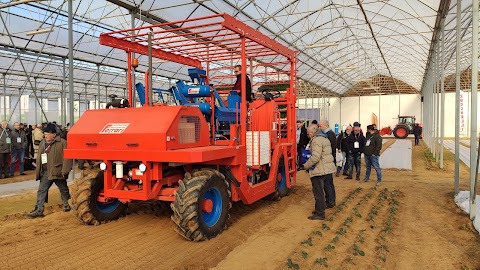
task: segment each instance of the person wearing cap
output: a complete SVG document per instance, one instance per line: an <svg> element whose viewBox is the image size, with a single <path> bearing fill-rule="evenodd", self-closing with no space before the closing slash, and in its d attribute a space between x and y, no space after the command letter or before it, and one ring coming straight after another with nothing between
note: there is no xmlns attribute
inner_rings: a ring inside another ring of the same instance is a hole
<svg viewBox="0 0 480 270"><path fill-rule="evenodd" d="M376 171L377 175L377 185L380 185L382 180L381 167L380 169L379 160L380 153L382 146L382 138L379 134L379 132L375 129L373 125L369 125L367 128L367 139L365 145L364 152L364 156L366 167L366 173L364 181L367 182L369 181L371 170L372 165Z"/></svg>
<svg viewBox="0 0 480 270"><path fill-rule="evenodd" d="M355 121L353 124L353 127L358 127L359 129L360 134L363 136L365 136L362 129L361 128L361 124L359 122Z"/></svg>
<svg viewBox="0 0 480 270"><path fill-rule="evenodd" d="M43 217L44 216L43 212L49 189L54 182L59 189L64 206L64 211L67 212L71 210L68 200L70 199L70 195L66 180L70 171L71 171L73 163L71 159L64 159L63 152L66 147L66 141L58 136L56 130L56 126L50 122L43 130L45 138L40 143L36 161L36 179L40 181L37 193L37 201L34 210L26 215L26 217L31 218Z"/></svg>
<svg viewBox="0 0 480 270"><path fill-rule="evenodd" d="M27 140L25 132L22 127L20 129L20 123L16 122L14 124L14 128L11 132L11 150L12 156L11 154L10 176L14 176L15 161L19 160L20 166L20 175L26 175L24 172L24 165L25 151L27 144Z"/></svg>
<svg viewBox="0 0 480 270"><path fill-rule="evenodd" d="M7 129L8 127L7 121L3 120L1 123L0 134L0 179L3 178L8 178L9 176L9 167L8 165L9 155L11 151L11 138L10 131Z"/></svg>

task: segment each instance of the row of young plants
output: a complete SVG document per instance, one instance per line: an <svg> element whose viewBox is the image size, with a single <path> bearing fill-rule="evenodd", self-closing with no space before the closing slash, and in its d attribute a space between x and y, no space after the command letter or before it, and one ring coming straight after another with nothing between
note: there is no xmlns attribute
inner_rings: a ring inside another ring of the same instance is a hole
<svg viewBox="0 0 480 270"><path fill-rule="evenodd" d="M356 257L359 256L366 256L365 252L362 248L365 241L365 235L366 229L362 229L358 233L352 246L349 250L352 252L342 262L343 269L346 269L349 265L353 265ZM370 210L366 216L366 220L370 223L370 228L373 229L376 227L375 223L375 218L379 215L380 211L384 206L384 201L388 199L388 191L385 187L378 195L375 201ZM354 208L353 211L358 218L362 218L362 214L358 212L358 209ZM376 190L376 187L374 187L373 190Z"/></svg>
<svg viewBox="0 0 480 270"><path fill-rule="evenodd" d="M348 205L351 202L361 193L362 189L363 188L359 187L350 192L336 207L334 211L327 220L329 222L333 221L335 216L342 212ZM326 231L331 230L327 223L323 223L321 229L322 230L314 230L306 239L301 242L302 245L308 248L314 246L314 238L322 238L323 236L322 231ZM300 265L292 260L291 258L287 258L287 267L293 269L300 269ZM316 258L315 263L328 267L327 263L328 259L325 257L321 258ZM303 250L299 254L302 260L307 259L309 255L307 251ZM333 250L334 246L331 245L326 247L326 250Z"/></svg>
<svg viewBox="0 0 480 270"><path fill-rule="evenodd" d="M389 209L382 229L375 240L377 244L375 248L377 256L376 256L374 264L375 269L381 269L381 267L375 263L380 263L381 266L386 263L388 252L389 254L389 247L388 245L387 236L391 234L393 230L393 224L396 219L396 216L398 212L399 207L399 203L397 199L400 193L399 191L395 190L389 194L392 196L388 199L388 205Z"/></svg>

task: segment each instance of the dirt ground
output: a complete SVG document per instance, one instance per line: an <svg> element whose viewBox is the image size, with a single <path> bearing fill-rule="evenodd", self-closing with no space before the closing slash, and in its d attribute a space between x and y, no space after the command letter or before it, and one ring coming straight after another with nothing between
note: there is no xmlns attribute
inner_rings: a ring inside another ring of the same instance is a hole
<svg viewBox="0 0 480 270"><path fill-rule="evenodd" d="M453 202L453 155L445 151L445 170L437 169L428 159L423 146L413 147L413 171L383 170L383 184L375 189L375 175L373 171L370 182L347 180L340 177L335 178L337 197L337 208L327 210L328 221L311 221L306 219L313 209L313 198L309 178L305 172L299 172L298 183L290 195L277 202L260 201L252 205L235 204L232 209L228 229L217 237L207 242L195 243L186 241L175 233L168 213L148 204L142 204L132 207L127 216L117 221L97 226L81 226L70 213L64 213L55 205L50 208L45 218L33 220L23 219L20 214L4 216L0 222L0 269L213 269L318 269L323 268L344 269L480 269L480 237L473 229L467 215L457 208ZM17 212L30 210L36 197L33 192L20 198L10 197L0 199L0 206L11 204L18 205ZM461 190L468 189L468 168L462 164L461 181ZM19 200L31 202L27 210Z"/></svg>

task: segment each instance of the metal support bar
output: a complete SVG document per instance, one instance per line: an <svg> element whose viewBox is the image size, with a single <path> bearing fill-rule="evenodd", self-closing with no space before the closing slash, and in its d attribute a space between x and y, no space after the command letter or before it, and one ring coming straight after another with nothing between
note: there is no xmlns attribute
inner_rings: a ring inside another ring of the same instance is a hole
<svg viewBox="0 0 480 270"><path fill-rule="evenodd" d="M96 109L100 109L100 65L97 64L97 83L98 99L98 104L96 101Z"/></svg>
<svg viewBox="0 0 480 270"><path fill-rule="evenodd" d="M70 127L73 127L74 123L74 96L73 81L74 77L73 74L73 43L73 0L68 0L68 33L69 55L69 109Z"/></svg>
<svg viewBox="0 0 480 270"><path fill-rule="evenodd" d="M440 123L440 168L443 169L444 167L444 139L445 117L445 100L444 77L444 65L445 67L444 59L445 55L444 50L444 37L445 39L444 30L444 23L445 19L443 18L441 22L441 45L440 52L441 50L440 58L441 58L439 62L440 64L441 87L441 104Z"/></svg>
<svg viewBox="0 0 480 270"><path fill-rule="evenodd" d="M460 160L459 151L460 139L459 141L460 133L460 72L461 74L460 65L460 58L461 48L460 44L461 38L460 34L461 26L461 0L457 0L456 25L456 84L455 107L455 166L454 189L454 195L456 196L459 192L459 169Z"/></svg>
<svg viewBox="0 0 480 270"><path fill-rule="evenodd" d="M3 120L7 121L6 112L6 75L7 74L3 73L3 92L4 96L3 109L4 113Z"/></svg>
<svg viewBox="0 0 480 270"><path fill-rule="evenodd" d="M479 0L473 0L472 3L473 7L472 14L473 18L472 23L472 49L471 88L471 117L470 152L470 217L472 220L475 218L476 206L475 202L476 192L477 147L477 119L478 87L478 40L479 14Z"/></svg>

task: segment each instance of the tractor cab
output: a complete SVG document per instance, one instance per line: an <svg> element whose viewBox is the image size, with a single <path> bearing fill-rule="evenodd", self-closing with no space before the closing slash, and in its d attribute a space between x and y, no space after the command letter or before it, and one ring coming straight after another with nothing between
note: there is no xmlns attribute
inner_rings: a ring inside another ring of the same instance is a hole
<svg viewBox="0 0 480 270"><path fill-rule="evenodd" d="M398 122L399 125L403 125L408 126L409 130L412 131L415 124L415 116L398 116L399 121Z"/></svg>

